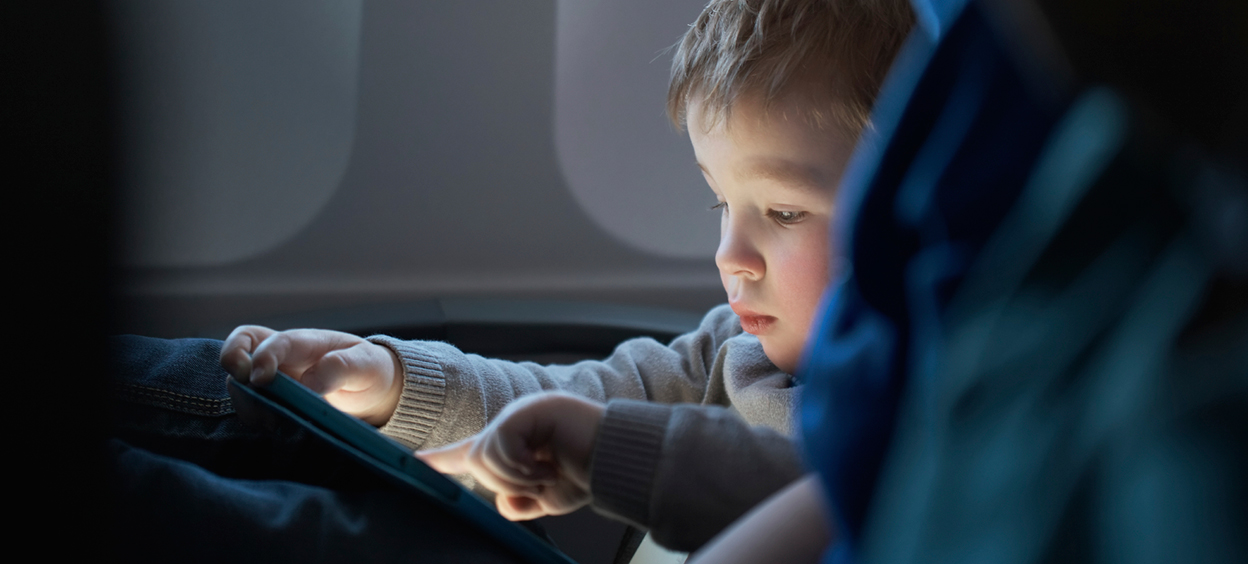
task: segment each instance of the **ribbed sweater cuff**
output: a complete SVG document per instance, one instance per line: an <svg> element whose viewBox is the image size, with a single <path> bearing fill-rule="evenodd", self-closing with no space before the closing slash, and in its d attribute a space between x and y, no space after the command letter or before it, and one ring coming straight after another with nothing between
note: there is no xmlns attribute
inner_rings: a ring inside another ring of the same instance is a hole
<svg viewBox="0 0 1248 564"><path fill-rule="evenodd" d="M654 480L671 411L670 406L630 400L611 400L599 429L591 461L591 491L595 508L602 512L648 529L650 500Z"/></svg>
<svg viewBox="0 0 1248 564"><path fill-rule="evenodd" d="M380 428L381 432L413 448L420 448L441 419L446 399L446 379L440 364L435 357L424 352L414 343L382 335L374 335L366 339L371 342L388 348L398 356L404 368L403 391L397 408L387 423Z"/></svg>

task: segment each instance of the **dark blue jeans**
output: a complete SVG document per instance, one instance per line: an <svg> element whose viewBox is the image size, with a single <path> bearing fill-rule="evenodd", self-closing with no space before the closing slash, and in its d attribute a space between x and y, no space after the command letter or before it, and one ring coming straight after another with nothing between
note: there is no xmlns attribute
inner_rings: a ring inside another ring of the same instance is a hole
<svg viewBox="0 0 1248 564"><path fill-rule="evenodd" d="M112 339L114 382L114 434L104 450L111 470L113 539L118 554L131 561L254 561L328 562L349 561L514 562L507 551L436 507L389 484L291 422L279 422L266 428L253 427L236 415L226 387L226 375L217 362L221 342L201 339L165 340L129 336Z"/></svg>

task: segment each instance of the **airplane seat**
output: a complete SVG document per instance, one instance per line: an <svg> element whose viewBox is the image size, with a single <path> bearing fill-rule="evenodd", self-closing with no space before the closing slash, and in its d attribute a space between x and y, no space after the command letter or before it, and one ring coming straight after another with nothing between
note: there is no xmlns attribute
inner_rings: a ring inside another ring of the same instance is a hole
<svg viewBox="0 0 1248 564"><path fill-rule="evenodd" d="M402 339L445 341L464 351L489 357L545 363L571 363L579 360L605 358L620 343L630 338L647 337L666 342L697 327L700 315L658 308L572 301L487 298L441 298L394 304L360 306L300 312L257 319L256 323L280 330L304 327L329 328L362 336L383 334ZM222 327L209 332L217 334L232 328Z"/></svg>

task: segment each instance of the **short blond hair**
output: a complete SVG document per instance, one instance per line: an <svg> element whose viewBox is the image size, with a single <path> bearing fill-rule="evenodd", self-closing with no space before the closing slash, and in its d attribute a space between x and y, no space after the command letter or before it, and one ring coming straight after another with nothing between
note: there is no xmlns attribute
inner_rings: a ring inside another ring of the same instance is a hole
<svg viewBox="0 0 1248 564"><path fill-rule="evenodd" d="M870 109L889 66L915 21L908 0L711 0L677 45L671 69L667 106L668 116L679 129L685 127L690 102L696 102L708 126L728 117L735 102L743 95L759 95L766 107L782 96L804 87L812 103L805 117L821 128L832 126L847 128L856 134L869 124Z"/></svg>

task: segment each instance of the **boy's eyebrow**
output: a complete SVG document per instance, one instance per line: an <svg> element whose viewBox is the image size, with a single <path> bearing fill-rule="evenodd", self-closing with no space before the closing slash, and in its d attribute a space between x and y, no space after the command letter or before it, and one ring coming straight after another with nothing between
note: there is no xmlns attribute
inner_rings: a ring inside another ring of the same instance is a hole
<svg viewBox="0 0 1248 564"><path fill-rule="evenodd" d="M815 171L797 164L785 161L758 161L743 169L740 176L742 180L750 180L757 179L772 180L784 185L803 191L824 192L826 190L822 181L822 175ZM698 161L696 166L710 178L710 172Z"/></svg>
<svg viewBox="0 0 1248 564"><path fill-rule="evenodd" d="M752 162L740 169L739 180L771 180L785 186L804 192L808 191L822 193L827 191L825 180L820 172L793 162L781 160L761 160Z"/></svg>

